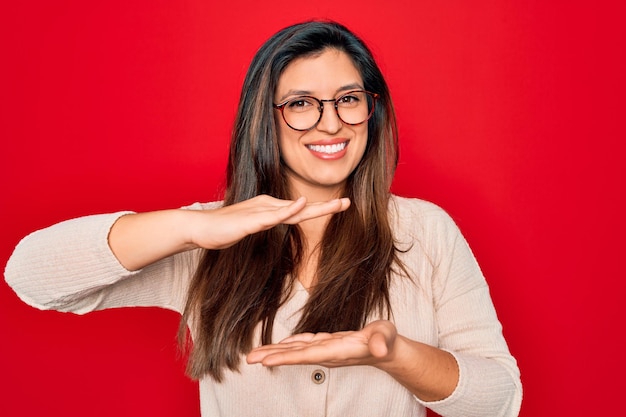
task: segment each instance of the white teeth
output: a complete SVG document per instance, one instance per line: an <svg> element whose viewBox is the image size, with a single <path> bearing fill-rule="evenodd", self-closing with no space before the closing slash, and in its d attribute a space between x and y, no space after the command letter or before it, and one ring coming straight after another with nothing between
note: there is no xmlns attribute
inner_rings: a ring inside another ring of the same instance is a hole
<svg viewBox="0 0 626 417"><path fill-rule="evenodd" d="M333 154L342 151L346 146L346 142L330 145L307 145L307 149L308 148L313 151L321 153L329 154Z"/></svg>

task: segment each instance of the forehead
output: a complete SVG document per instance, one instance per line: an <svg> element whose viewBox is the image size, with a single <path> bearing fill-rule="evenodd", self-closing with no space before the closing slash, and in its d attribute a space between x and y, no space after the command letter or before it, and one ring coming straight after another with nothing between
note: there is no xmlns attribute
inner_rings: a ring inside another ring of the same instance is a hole
<svg viewBox="0 0 626 417"><path fill-rule="evenodd" d="M335 94L345 86L356 85L363 87L363 81L360 73L350 58L345 52L335 49L327 49L319 54L295 59L285 69L279 79L275 94L279 98L291 93L326 94Z"/></svg>

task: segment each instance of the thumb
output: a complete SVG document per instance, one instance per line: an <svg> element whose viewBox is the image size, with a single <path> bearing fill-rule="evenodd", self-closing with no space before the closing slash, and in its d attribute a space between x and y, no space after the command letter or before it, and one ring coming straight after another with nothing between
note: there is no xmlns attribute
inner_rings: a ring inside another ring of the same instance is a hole
<svg viewBox="0 0 626 417"><path fill-rule="evenodd" d="M374 332L369 340L368 347L370 352L374 357L378 358L382 358L386 356L389 352L389 346L387 345L387 341L383 333L379 332Z"/></svg>
<svg viewBox="0 0 626 417"><path fill-rule="evenodd" d="M368 342L368 347L371 353L374 357L381 358L389 354L395 341L397 333L395 326L390 322L385 320L381 320L372 323L369 325L371 332Z"/></svg>

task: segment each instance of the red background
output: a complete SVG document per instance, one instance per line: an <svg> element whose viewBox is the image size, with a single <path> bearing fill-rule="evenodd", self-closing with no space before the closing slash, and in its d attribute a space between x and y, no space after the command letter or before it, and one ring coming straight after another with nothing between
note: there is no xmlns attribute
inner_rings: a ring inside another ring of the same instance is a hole
<svg viewBox="0 0 626 417"><path fill-rule="evenodd" d="M385 1L368 4L363 1L272 2L259 7L257 1L234 0L223 2L145 0L93 2L71 0L15 2L1 5L0 176L2 183L0 198L0 265L4 265L18 240L31 231L74 216L125 209L141 211L180 206L219 198L230 127L245 70L257 47L284 25L315 17L333 18L347 24L370 44L390 84L399 119L402 155L394 190L400 194L428 199L446 208L460 225L484 270L511 349L519 361L525 393L521 416L613 415L623 389L623 276L625 174L623 166L625 69L624 18L616 2ZM0 286L0 376L0 416L198 416L197 386L185 378L175 341L178 316L154 309L125 309L82 316L38 311L27 306L2 282Z"/></svg>

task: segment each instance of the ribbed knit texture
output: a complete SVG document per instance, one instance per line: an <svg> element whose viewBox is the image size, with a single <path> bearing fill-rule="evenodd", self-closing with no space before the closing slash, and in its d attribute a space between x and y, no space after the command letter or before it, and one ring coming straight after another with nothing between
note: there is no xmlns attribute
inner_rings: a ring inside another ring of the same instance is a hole
<svg viewBox="0 0 626 417"><path fill-rule="evenodd" d="M208 378L200 381L201 410L204 417L266 417L425 416L425 405L444 417L464 417L517 416L521 402L522 392L518 368L506 345L484 278L466 242L450 217L435 205L420 200L395 197L390 207L394 232L401 247L410 250L401 256L412 275L412 280L395 276L390 289L394 321L399 333L411 339L437 346L452 353L459 364L460 380L454 393L442 401L426 403L416 398L387 374L373 367L361 366L329 369L317 366L283 366L269 370L260 365L247 365L243 360L239 372L227 372L223 383L217 384ZM182 311L189 281L198 262L199 251L190 251L167 258L141 270L132 273L124 269L111 252L107 240L111 226L125 212L91 216L67 221L29 235L20 242L6 266L5 279L24 302L39 309L54 309L82 314L95 310L127 306L155 306ZM277 341L291 334L309 294L299 286L277 315L273 339ZM311 375L321 370L324 376L322 383L316 383ZM216 207L212 205L194 205L194 209Z"/></svg>

